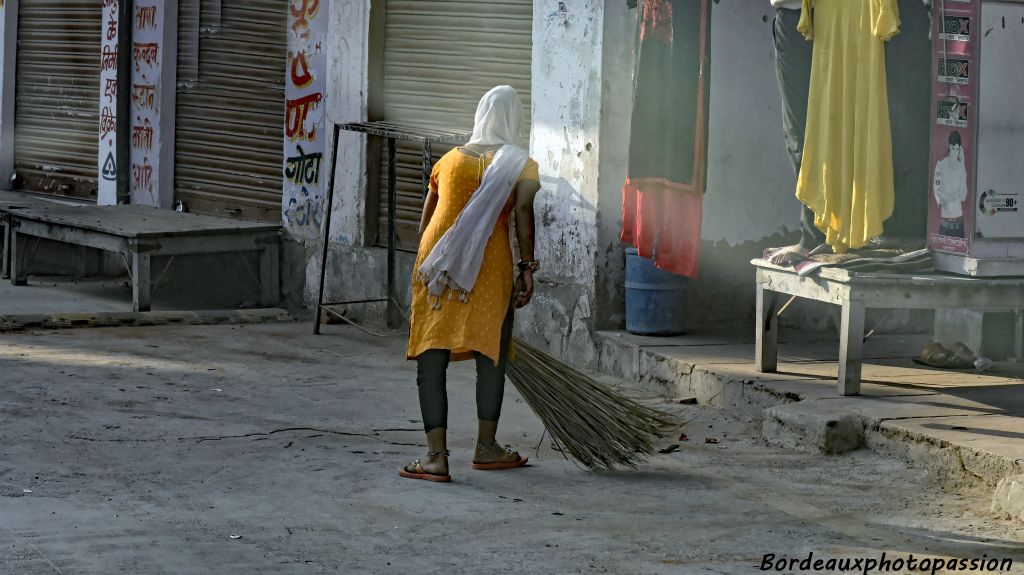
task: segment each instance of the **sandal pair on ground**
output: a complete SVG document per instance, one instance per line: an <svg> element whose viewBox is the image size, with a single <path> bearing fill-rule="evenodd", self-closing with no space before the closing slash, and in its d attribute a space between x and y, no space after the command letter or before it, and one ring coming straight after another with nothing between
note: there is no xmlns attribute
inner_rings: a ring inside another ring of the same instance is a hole
<svg viewBox="0 0 1024 575"><path fill-rule="evenodd" d="M505 446L502 457L507 459L490 462L472 462L472 468L476 470L500 470L511 469L525 466L528 461L528 457L521 456L518 452L512 450L509 446ZM417 459L399 470L399 475L406 478L417 479L438 482L451 482L451 474L444 474L430 473L422 467L421 460ZM432 459L442 456L447 457L451 454L447 450L443 452L427 452L427 458ZM482 449L482 446L477 445L478 450Z"/></svg>
<svg viewBox="0 0 1024 575"><path fill-rule="evenodd" d="M912 359L916 363L931 367L949 369L967 369L975 366L977 358L974 352L961 342L956 343L948 349L944 347L939 343L934 341L928 343L922 351L919 357Z"/></svg>

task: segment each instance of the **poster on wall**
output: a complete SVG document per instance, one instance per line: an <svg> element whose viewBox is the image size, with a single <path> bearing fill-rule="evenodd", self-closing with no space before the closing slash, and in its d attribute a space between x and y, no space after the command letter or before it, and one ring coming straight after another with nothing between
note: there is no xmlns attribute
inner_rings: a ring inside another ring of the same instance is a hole
<svg viewBox="0 0 1024 575"><path fill-rule="evenodd" d="M325 180L329 166L325 166L324 157L328 132L325 126L325 107L323 103L326 86L326 36L328 21L328 3L317 0L289 0L288 31L289 35L286 74L286 107L284 133L284 187L282 213L285 225L300 233L304 229L314 236L320 229L324 211Z"/></svg>
<svg viewBox="0 0 1024 575"><path fill-rule="evenodd" d="M938 0L934 7L932 96L931 185L928 236L930 247L935 251L967 255L974 228L973 215L977 121L976 35L977 0Z"/></svg>

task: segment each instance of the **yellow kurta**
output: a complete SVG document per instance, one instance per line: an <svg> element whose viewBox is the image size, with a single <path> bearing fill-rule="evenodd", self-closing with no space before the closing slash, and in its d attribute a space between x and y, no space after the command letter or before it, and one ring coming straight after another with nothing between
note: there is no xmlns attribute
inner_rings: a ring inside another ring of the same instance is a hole
<svg viewBox="0 0 1024 575"><path fill-rule="evenodd" d="M412 359L428 349L451 349L453 361L469 359L476 350L496 362L499 356L501 328L510 305L514 268L509 238L509 214L513 207L513 197L505 204L487 243L479 276L466 302L460 301L457 295L449 299L449 289L441 296L441 309L431 309L425 285L418 281L416 271L438 241L452 225L480 184L483 173L493 158L493 153L481 158L464 153L456 148L444 155L433 167L430 183L431 189L438 193L438 203L420 242L413 275L412 290L412 313L407 358ZM518 180L539 180L539 168L536 161L529 159Z"/></svg>
<svg viewBox="0 0 1024 575"><path fill-rule="evenodd" d="M803 9L798 28L814 44L804 148L796 196L815 212L815 224L826 236L826 242L838 253L860 247L883 232L883 222L892 214L894 202L892 147L887 95L884 41L898 33L900 24L897 0L803 0Z"/></svg>

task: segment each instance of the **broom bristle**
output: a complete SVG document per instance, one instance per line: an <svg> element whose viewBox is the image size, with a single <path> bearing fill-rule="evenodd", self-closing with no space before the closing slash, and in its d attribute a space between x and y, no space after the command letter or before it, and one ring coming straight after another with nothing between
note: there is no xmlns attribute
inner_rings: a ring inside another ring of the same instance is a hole
<svg viewBox="0 0 1024 575"><path fill-rule="evenodd" d="M678 420L671 415L643 405L619 394L585 374L515 337L507 370L509 378L561 448L586 468L594 470L610 470L620 467L635 468L637 464L654 451L651 441L669 429L680 426Z"/></svg>

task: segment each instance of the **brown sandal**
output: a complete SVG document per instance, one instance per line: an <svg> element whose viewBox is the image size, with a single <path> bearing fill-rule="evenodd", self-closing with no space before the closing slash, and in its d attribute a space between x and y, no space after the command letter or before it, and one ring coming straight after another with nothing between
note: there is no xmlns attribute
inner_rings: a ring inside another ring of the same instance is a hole
<svg viewBox="0 0 1024 575"><path fill-rule="evenodd" d="M436 482L450 482L452 477L448 474L436 474L427 472L421 465L421 460L417 459L404 467L398 470L400 476L405 478L418 479ZM451 453L447 450L443 452L428 452L427 457L434 458L441 455L448 457Z"/></svg>
<svg viewBox="0 0 1024 575"><path fill-rule="evenodd" d="M514 455L517 459L510 461L503 461L487 463L481 463L473 462L471 467L475 470L499 470L516 468L521 467L526 465L528 461L528 457L524 457L518 454L518 452L511 450L510 446L505 446L504 450L507 455ZM478 449L482 447L478 444Z"/></svg>
<svg viewBox="0 0 1024 575"><path fill-rule="evenodd" d="M973 367L977 358L974 352L961 342L956 342L949 349L951 357L951 363L958 368L968 368Z"/></svg>
<svg viewBox="0 0 1024 575"><path fill-rule="evenodd" d="M913 361L921 365L938 368L948 368L950 352L938 342L929 342L922 350L919 357L913 358Z"/></svg>
<svg viewBox="0 0 1024 575"><path fill-rule="evenodd" d="M930 342L923 348L919 357L913 358L914 362L918 364L941 369L965 369L973 367L976 358L974 353L962 343L958 342L948 349L937 342Z"/></svg>

